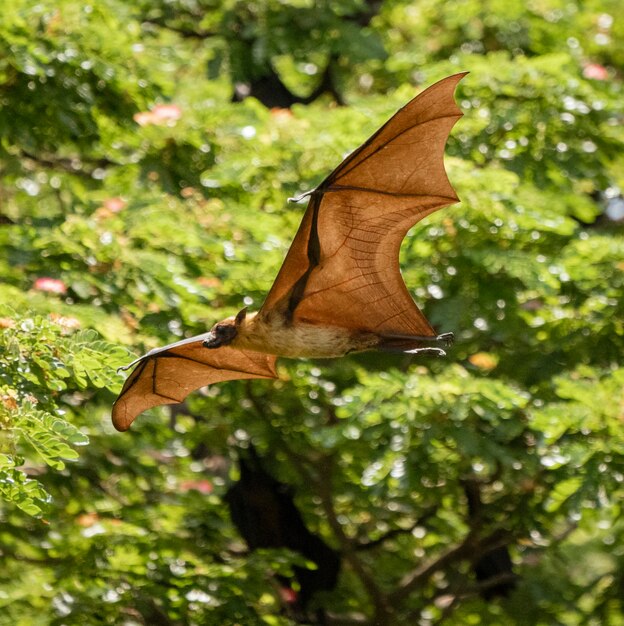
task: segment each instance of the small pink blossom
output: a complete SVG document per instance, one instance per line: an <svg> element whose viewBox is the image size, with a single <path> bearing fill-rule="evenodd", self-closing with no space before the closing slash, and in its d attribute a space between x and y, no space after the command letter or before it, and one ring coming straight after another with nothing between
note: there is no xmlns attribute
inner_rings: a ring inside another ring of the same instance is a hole
<svg viewBox="0 0 624 626"><path fill-rule="evenodd" d="M64 316L57 313L50 313L49 317L52 321L60 326L65 333L69 332L81 327L81 322L77 318L69 316Z"/></svg>
<svg viewBox="0 0 624 626"><path fill-rule="evenodd" d="M62 280L48 277L42 277L37 279L34 284L34 289L41 291L52 293L61 294L65 294L67 291L67 287Z"/></svg>
<svg viewBox="0 0 624 626"><path fill-rule="evenodd" d="M202 276L197 279L198 284L203 287L210 288L216 288L220 287L222 283L218 278L214 277L206 277Z"/></svg>
<svg viewBox="0 0 624 626"><path fill-rule="evenodd" d="M134 114L133 118L135 122L141 126L146 126L154 123L153 116L151 112L140 112L135 114Z"/></svg>
<svg viewBox="0 0 624 626"><path fill-rule="evenodd" d="M284 121L292 117L293 117L292 111L287 108L276 107L270 108L270 113L273 118L279 121Z"/></svg>
<svg viewBox="0 0 624 626"><path fill-rule="evenodd" d="M187 492L193 490L197 491L205 495L212 493L213 487L211 481L204 479L200 480L185 480L180 483L180 488L183 492Z"/></svg>
<svg viewBox="0 0 624 626"><path fill-rule="evenodd" d="M158 119L164 121L176 121L182 117L182 110L178 105L172 104L170 105L158 105L153 108L152 113Z"/></svg>
<svg viewBox="0 0 624 626"><path fill-rule="evenodd" d="M298 599L298 595L296 591L290 587L284 587L280 586L278 590L281 598L284 603L291 605L296 603Z"/></svg>
<svg viewBox="0 0 624 626"><path fill-rule="evenodd" d="M122 210L126 205L126 201L119 197L115 197L111 198L108 198L103 201L103 207L111 212L116 213Z"/></svg>
<svg viewBox="0 0 624 626"><path fill-rule="evenodd" d="M78 516L75 520L77 524L85 528L88 528L99 522L99 515L94 512L89 513L84 513Z"/></svg>
<svg viewBox="0 0 624 626"><path fill-rule="evenodd" d="M607 80L609 76L608 71L605 67L599 64L595 63L589 63L584 66L583 72L583 76L588 79L601 80Z"/></svg>
<svg viewBox="0 0 624 626"><path fill-rule="evenodd" d="M141 126L154 125L174 125L182 116L182 110L178 105L172 104L168 105L162 104L164 105L157 105L150 111L136 113L133 117L134 121Z"/></svg>

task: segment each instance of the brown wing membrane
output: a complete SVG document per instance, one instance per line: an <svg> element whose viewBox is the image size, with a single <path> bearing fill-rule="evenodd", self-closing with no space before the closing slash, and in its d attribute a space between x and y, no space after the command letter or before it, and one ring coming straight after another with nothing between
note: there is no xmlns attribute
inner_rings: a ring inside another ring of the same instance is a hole
<svg viewBox="0 0 624 626"><path fill-rule="evenodd" d="M465 73L446 78L424 91L400 110L374 135L349 157L313 192L302 223L276 280L260 312L267 316L274 309L287 314L294 322L303 321L392 334L434 336L433 330L410 296L401 277L398 260L401 241L412 226L433 211L458 200L445 172L443 160L445 144L451 129L462 114L454 100L454 89Z"/></svg>
<svg viewBox="0 0 624 626"><path fill-rule="evenodd" d="M199 335L150 352L133 363L135 368L126 380L121 392L113 407L112 416L113 424L117 430L126 431L140 413L155 406L182 402L191 391L213 383L237 379L266 378L276 378L275 364L276 356L249 351L245 351L225 346L214 349L205 348L202 343L209 334Z"/></svg>

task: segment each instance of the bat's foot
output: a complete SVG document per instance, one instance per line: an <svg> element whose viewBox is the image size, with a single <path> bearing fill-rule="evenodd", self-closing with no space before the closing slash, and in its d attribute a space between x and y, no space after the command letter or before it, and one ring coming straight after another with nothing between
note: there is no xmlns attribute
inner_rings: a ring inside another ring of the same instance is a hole
<svg viewBox="0 0 624 626"><path fill-rule="evenodd" d="M404 353L409 354L420 354L433 356L437 356L441 357L446 356L446 352L443 349L434 347L427 347L423 348L417 348L410 350L405 350Z"/></svg>
<svg viewBox="0 0 624 626"><path fill-rule="evenodd" d="M454 340L454 336L453 332L447 332L436 336L433 340L439 342L443 344L447 347L449 347L453 344Z"/></svg>
<svg viewBox="0 0 624 626"><path fill-rule="evenodd" d="M404 341L402 343L390 342L386 341L378 345L378 350L385 352L406 354L415 355L422 355L437 356L441 357L446 356L446 352L442 348L434 347L426 347L418 346L418 342L414 342L408 343ZM413 346L416 343L417 347Z"/></svg>

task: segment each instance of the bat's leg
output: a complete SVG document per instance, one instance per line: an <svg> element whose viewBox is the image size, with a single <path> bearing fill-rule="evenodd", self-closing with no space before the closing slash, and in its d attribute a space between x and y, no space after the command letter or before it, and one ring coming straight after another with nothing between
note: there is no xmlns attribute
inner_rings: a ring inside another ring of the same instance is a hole
<svg viewBox="0 0 624 626"><path fill-rule="evenodd" d="M406 340L410 339L423 342L430 343L438 343L444 345L445 347L449 347L453 344L454 340L454 334L451 332L447 332L439 335L433 336L398 336Z"/></svg>
<svg viewBox="0 0 624 626"><path fill-rule="evenodd" d="M410 342L441 343L447 347L451 346L454 340L454 334L451 332L447 332L439 335L427 336L408 335L396 334L386 334L382 335L382 343L388 342L390 343L394 342L398 343L403 342Z"/></svg>
<svg viewBox="0 0 624 626"><path fill-rule="evenodd" d="M453 333L448 332L435 336L428 336L408 335L385 333L379 336L379 341L376 347L380 350L386 352L395 352L411 354L424 354L440 356L445 356L446 352L442 348L429 346L425 345L428 343L440 343L446 346L451 346L453 339Z"/></svg>

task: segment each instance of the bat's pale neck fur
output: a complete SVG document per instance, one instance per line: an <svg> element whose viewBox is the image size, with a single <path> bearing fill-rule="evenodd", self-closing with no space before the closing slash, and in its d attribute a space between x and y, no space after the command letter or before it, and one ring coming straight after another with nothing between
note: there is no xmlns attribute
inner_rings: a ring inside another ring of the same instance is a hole
<svg viewBox="0 0 624 626"><path fill-rule="evenodd" d="M361 333L338 327L304 323L288 324L282 315L260 316L255 313L248 313L238 326L237 333L230 344L234 347L294 358L322 358L339 357L351 352L357 352L374 348L380 339L373 333Z"/></svg>

